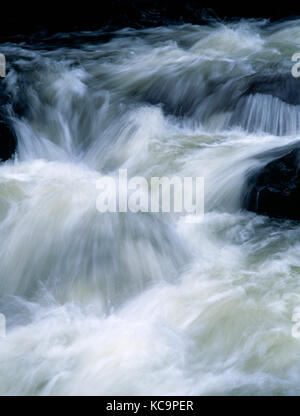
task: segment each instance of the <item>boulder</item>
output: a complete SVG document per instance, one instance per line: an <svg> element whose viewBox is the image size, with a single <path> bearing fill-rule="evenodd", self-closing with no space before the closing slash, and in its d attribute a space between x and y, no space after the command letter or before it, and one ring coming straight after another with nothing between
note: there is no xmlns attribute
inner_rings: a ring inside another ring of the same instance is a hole
<svg viewBox="0 0 300 416"><path fill-rule="evenodd" d="M16 148L16 138L8 112L9 104L9 95L6 90L5 80L0 78L0 163L9 159L14 155Z"/></svg>
<svg viewBox="0 0 300 416"><path fill-rule="evenodd" d="M300 105L300 78L294 78L290 72L287 73L271 74L260 74L249 77L249 85L244 94L245 96L250 95L259 94L270 95L279 99L284 102L288 104L295 105Z"/></svg>
<svg viewBox="0 0 300 416"><path fill-rule="evenodd" d="M283 147L275 150L271 153L267 153L259 157L261 162L259 167L247 173L244 196L242 203L243 208L264 215L275 218L283 218L295 220L300 220L300 146L294 147Z"/></svg>
<svg viewBox="0 0 300 416"><path fill-rule="evenodd" d="M14 155L16 148L16 141L15 136L9 124L5 119L1 117L1 111L0 113L0 161L5 161L9 159Z"/></svg>

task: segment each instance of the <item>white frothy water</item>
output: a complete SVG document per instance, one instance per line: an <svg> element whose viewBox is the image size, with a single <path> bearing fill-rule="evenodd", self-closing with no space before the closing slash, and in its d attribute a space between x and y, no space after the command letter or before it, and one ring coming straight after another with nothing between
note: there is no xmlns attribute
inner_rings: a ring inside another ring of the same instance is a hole
<svg viewBox="0 0 300 416"><path fill-rule="evenodd" d="M300 309L300 226L294 223L274 221L240 210L246 171L260 163L254 155L296 141L300 130L299 107L267 93L247 93L248 82L258 74L290 73L292 54L296 52L300 41L300 22L296 21L269 26L266 22L251 21L225 25L168 27L136 31L128 29L116 32L107 43L97 42L95 36L78 47L59 47L54 50L9 44L1 45L10 66L6 81L14 103L21 101L27 105L21 117L12 112L18 137L17 158L0 166L0 312L6 315L8 333L0 342L0 395L55 395L224 394L299 394L300 340L292 337L292 314ZM127 168L130 176L204 176L206 213L202 224L187 224L181 216L152 214L100 214L96 209L96 180L103 174L116 175L119 168Z"/></svg>

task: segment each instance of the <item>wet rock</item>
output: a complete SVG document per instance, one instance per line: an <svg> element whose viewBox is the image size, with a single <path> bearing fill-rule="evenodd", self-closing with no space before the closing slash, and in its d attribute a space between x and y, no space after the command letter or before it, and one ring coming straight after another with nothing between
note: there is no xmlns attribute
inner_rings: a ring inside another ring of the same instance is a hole
<svg viewBox="0 0 300 416"><path fill-rule="evenodd" d="M240 126L249 132L265 132L280 136L291 135L295 135L299 133L300 129L300 115L299 111L300 99L300 78L294 78L291 73L285 73L275 74L255 74L238 81L238 84L234 82L231 87L235 94L223 94L229 97L227 107L229 110L233 108L231 117L228 123L228 127Z"/></svg>
<svg viewBox="0 0 300 416"><path fill-rule="evenodd" d="M245 93L245 95L262 94L271 95L278 98L282 101L289 104L294 105L300 105L300 79L293 77L291 73L280 73L282 74L277 74L267 75L269 74L255 76L250 80L250 84Z"/></svg>
<svg viewBox="0 0 300 416"><path fill-rule="evenodd" d="M246 181L245 190L242 206L246 209L260 214L275 218L283 218L296 220L300 220L300 149L298 145L297 147L284 147L276 150L272 153L267 153L261 156L262 166L249 173ZM272 160L264 164L264 160L270 159L271 156ZM277 153L281 153L280 157Z"/></svg>
<svg viewBox="0 0 300 416"><path fill-rule="evenodd" d="M0 161L5 161L9 159L14 155L16 148L16 141L15 136L12 130L7 121L6 121L2 118L0 113Z"/></svg>
<svg viewBox="0 0 300 416"><path fill-rule="evenodd" d="M1 78L0 83L1 90L0 91L0 163L9 159L14 155L16 148L16 138L7 112L8 98L6 94L3 82Z"/></svg>

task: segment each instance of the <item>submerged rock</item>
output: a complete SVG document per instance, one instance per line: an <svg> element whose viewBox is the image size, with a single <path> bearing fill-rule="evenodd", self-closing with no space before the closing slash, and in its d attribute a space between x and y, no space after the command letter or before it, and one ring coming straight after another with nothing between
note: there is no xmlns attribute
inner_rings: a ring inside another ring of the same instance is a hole
<svg viewBox="0 0 300 416"><path fill-rule="evenodd" d="M263 166L249 173L246 183L246 189L242 205L246 209L264 215L275 218L300 219L300 173L299 169L300 165L300 147L292 148L285 147L280 149L276 149L271 156L275 156L272 160L268 162ZM270 159L270 153L262 156ZM280 152L282 155L276 157L276 153Z"/></svg>

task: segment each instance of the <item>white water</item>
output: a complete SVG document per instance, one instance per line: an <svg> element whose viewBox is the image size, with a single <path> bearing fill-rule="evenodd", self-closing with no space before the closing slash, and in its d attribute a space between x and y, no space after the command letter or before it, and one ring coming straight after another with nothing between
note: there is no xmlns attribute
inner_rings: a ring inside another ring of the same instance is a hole
<svg viewBox="0 0 300 416"><path fill-rule="evenodd" d="M169 27L135 31L127 29L119 32L107 43L97 42L97 34L90 34L91 39L73 48L60 46L47 50L37 46L6 44L0 47L11 66L6 81L15 101L21 99L30 107L22 117L13 116L19 142L16 159L0 166L0 310L7 318L7 337L0 340L0 395L94 394L99 395L179 394L183 395L224 394L299 394L300 340L292 337L292 314L300 310L300 226L294 223L274 221L240 210L246 171L259 163L254 155L298 139L300 120L298 107L266 94L255 94L242 99L236 108L238 88L242 89L249 76L266 71L288 73L291 68L291 56L300 49L300 21L271 25L254 21L227 25ZM117 174L118 168L128 168L130 175L155 176L204 176L206 211L202 224L187 224L180 216L151 214L99 214L96 209L96 181L101 174Z"/></svg>

